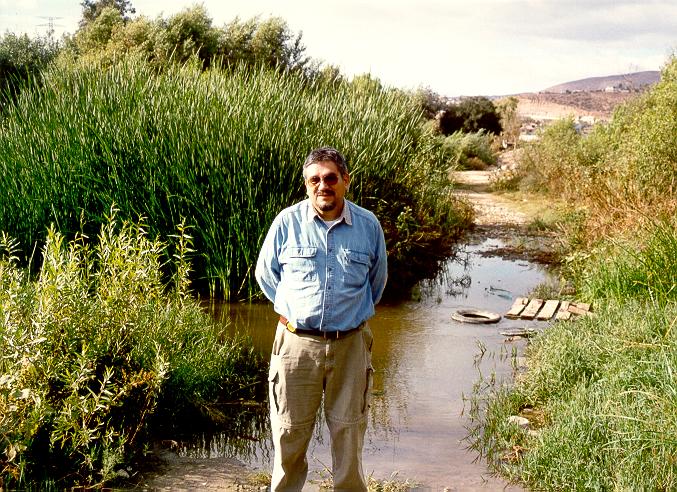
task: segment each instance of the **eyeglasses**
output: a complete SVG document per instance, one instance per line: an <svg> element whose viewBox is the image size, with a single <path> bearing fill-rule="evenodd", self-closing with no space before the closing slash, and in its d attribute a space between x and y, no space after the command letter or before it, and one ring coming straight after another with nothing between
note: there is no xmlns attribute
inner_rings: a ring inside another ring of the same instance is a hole
<svg viewBox="0 0 677 492"><path fill-rule="evenodd" d="M315 187L319 185L322 182L329 186L333 186L337 184L339 180L339 176L333 173L327 175L323 177L317 176L311 176L306 180L309 185Z"/></svg>

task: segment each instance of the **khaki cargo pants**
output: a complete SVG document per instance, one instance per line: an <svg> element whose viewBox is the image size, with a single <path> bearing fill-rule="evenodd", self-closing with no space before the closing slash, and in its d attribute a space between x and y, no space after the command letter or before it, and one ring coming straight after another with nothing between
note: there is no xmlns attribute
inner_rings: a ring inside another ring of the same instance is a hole
<svg viewBox="0 0 677 492"><path fill-rule="evenodd" d="M308 471L307 451L314 427L316 415L324 395L324 411L330 434L334 491L366 491L367 487L362 467L362 454L372 382L371 348L373 339L371 331L365 323L361 329L338 339L324 339L316 336L291 333L279 322L272 352L269 375L269 392L272 434L275 451L271 491L302 491Z"/></svg>

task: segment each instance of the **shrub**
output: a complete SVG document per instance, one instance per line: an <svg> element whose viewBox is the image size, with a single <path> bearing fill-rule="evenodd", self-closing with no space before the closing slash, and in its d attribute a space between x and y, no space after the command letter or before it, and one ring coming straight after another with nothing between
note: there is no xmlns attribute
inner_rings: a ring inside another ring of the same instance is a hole
<svg viewBox="0 0 677 492"><path fill-rule="evenodd" d="M95 244L82 234L67 244L62 234L50 229L44 248L42 266L35 281L18 266L17 242L2 234L0 244L4 256L0 260L0 354L0 479L6 486L29 485L46 479L60 486L71 484L99 484L111 479L116 469L146 442L150 419L160 409L165 417L197 416L205 403L246 396L238 393L259 376L260 363L239 340L224 339L209 318L189 296L187 279L190 238L184 231L179 233L181 248L176 253L177 273L170 286L162 283L160 269L166 245L149 237L143 223L119 223L112 217L102 227Z"/></svg>

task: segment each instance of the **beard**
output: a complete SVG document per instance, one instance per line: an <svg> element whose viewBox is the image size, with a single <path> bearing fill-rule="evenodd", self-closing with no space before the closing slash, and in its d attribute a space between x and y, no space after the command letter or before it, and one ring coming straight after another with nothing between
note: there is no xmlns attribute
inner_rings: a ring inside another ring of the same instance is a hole
<svg viewBox="0 0 677 492"><path fill-rule="evenodd" d="M329 192L321 195L316 195L316 201L315 201L317 208L321 211L325 212L334 210L336 208L337 204L335 199L330 201L324 201L320 202L320 198L331 198L336 197L334 193Z"/></svg>

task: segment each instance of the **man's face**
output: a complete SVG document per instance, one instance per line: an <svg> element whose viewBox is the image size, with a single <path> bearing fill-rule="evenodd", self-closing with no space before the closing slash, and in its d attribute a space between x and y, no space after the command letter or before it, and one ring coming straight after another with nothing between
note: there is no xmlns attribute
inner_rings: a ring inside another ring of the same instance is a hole
<svg viewBox="0 0 677 492"><path fill-rule="evenodd" d="M304 174L307 193L313 206L318 212L321 217L326 220L331 220L339 216L342 210L344 199L350 180L349 174L341 175L337 165L330 161L322 161L308 166L304 169Z"/></svg>

